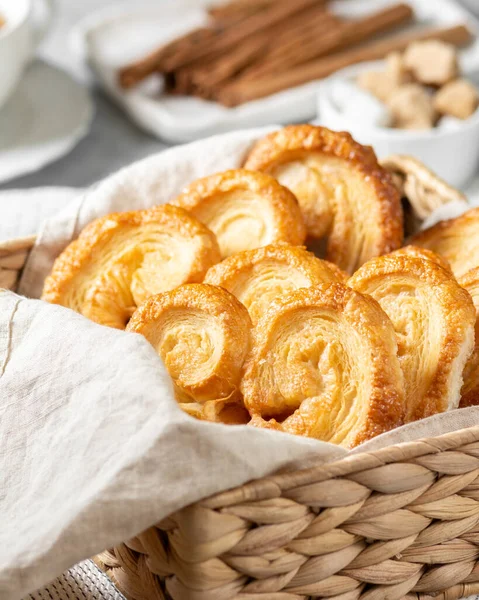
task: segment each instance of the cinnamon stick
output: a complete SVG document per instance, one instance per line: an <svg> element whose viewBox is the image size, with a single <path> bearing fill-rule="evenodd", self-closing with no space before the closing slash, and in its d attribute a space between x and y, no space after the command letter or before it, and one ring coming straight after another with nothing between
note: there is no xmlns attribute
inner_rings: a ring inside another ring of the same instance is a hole
<svg viewBox="0 0 479 600"><path fill-rule="evenodd" d="M232 77L253 64L278 43L281 47L289 42L297 43L300 39L308 35L320 35L327 29L340 22L337 16L326 12L323 8L312 7L314 8L303 12L292 19L278 25L274 30L274 34L265 35L262 31L250 37L247 44L243 44L233 52L228 52L213 63L204 64L202 60L193 75L193 83L203 89L211 88Z"/></svg>
<svg viewBox="0 0 479 600"><path fill-rule="evenodd" d="M222 4L210 7L208 11L209 16L213 19L216 25L223 25L239 19L244 18L260 11L270 6L270 5L277 0L234 0L226 4Z"/></svg>
<svg viewBox="0 0 479 600"><path fill-rule="evenodd" d="M223 60L227 61L233 57L234 59L234 54L227 51L223 51L218 53L214 60L211 60L210 62L200 59L170 72L164 74L169 80L174 82L174 90L171 90L176 94L193 94L197 87L197 83L196 79L199 72L206 68L213 70L217 64L221 64Z"/></svg>
<svg viewBox="0 0 479 600"><path fill-rule="evenodd" d="M230 107L271 95L285 89L297 86L313 80L323 78L338 70L360 62L382 59L392 51L403 51L411 42L433 39L437 39L458 46L464 46L471 42L473 35L465 25L459 25L448 28L438 28L416 31L377 41L361 48L344 51L322 58L299 67L292 68L283 73L275 74L260 80L254 80L242 81L241 78L223 88L218 94L217 98L223 104Z"/></svg>
<svg viewBox="0 0 479 600"><path fill-rule="evenodd" d="M261 36L238 48L235 53L230 53L218 61L209 69L207 65L202 69L193 70L192 79L193 85L199 86L205 88L211 88L216 86L239 73L244 68L249 65L263 53L268 45L268 40L266 36Z"/></svg>
<svg viewBox="0 0 479 600"><path fill-rule="evenodd" d="M270 7L273 3L287 2L290 0L235 0L228 4L210 8L209 13L213 18L213 26L198 28L183 35L162 46L143 58L119 70L118 79L120 86L126 89L131 88L145 78L157 71L164 72L173 70L162 64L165 59L176 55L182 56L186 54L193 55L201 44L204 47L227 28L232 26L242 19L257 13ZM321 5L324 0L318 0Z"/></svg>
<svg viewBox="0 0 479 600"><path fill-rule="evenodd" d="M281 44L270 47L260 60L253 64L242 73L242 79L246 80L250 79L261 78L261 73L264 67L267 66L266 72L270 74L279 67L273 65L273 70L269 70L269 65L274 62L280 65L279 68L282 72L292 56L296 57L302 53L302 47L312 42L317 46L323 37L326 37L338 29L342 22L340 18L331 13L324 13L313 17L309 18L300 27L294 28L285 32L281 39Z"/></svg>
<svg viewBox="0 0 479 600"><path fill-rule="evenodd" d="M344 23L339 27L332 29L326 34L319 37L313 34L298 43L297 51L293 53L291 45L285 48L281 46L276 49L259 64L252 67L247 76L252 79L258 79L283 69L295 66L359 43L367 40L376 35L398 27L412 20L414 12L408 4L397 4L360 19Z"/></svg>
<svg viewBox="0 0 479 600"><path fill-rule="evenodd" d="M325 4L327 0L297 0L293 2L289 0L262 0L261 5L261 10L256 10L256 14L233 26L230 21L229 26L210 28L205 27L196 29L178 38L154 51L147 56L121 69L118 74L119 85L125 89L133 87L143 79L156 72L168 73L178 68L199 60L211 60L221 55L241 40L251 36L254 32L261 33L266 29L271 31L280 22L286 23L306 9L313 6L317 9ZM240 0L241 4L254 6L253 0Z"/></svg>
<svg viewBox="0 0 479 600"><path fill-rule="evenodd" d="M208 28L197 28L176 39L169 43L162 46L145 57L135 62L120 69L118 75L118 81L121 87L125 89L131 88L145 78L159 70L161 62L164 58L173 54L182 48L186 48L191 49L200 44L204 44L213 38L216 34L215 30Z"/></svg>
<svg viewBox="0 0 479 600"><path fill-rule="evenodd" d="M176 83L172 92L178 94L192 94L209 98L215 95L214 87L232 77L248 66L259 57L259 52L266 51L273 40L283 39L290 33L291 29L295 30L306 22L310 22L312 15L324 15L325 11L323 7L314 6L301 12L288 19L280 22L266 32L262 30L249 37L246 43L240 44L237 48L217 51L208 57L198 58L172 71L173 75L168 78ZM213 70L213 76L209 77ZM219 72L214 71L218 68Z"/></svg>
<svg viewBox="0 0 479 600"><path fill-rule="evenodd" d="M299 18L288 20L287 26L280 32L279 40L275 35L275 43L270 44L270 49L264 56L260 64L268 60L273 57L282 56L296 55L302 51L302 47L309 39L314 39L316 43L329 33L338 29L338 25L342 22L340 18L324 9L307 10L296 17Z"/></svg>
<svg viewBox="0 0 479 600"><path fill-rule="evenodd" d="M200 59L208 60L215 56L219 53L231 49L242 42L246 42L253 35L259 32L266 34L281 22L286 20L304 10L315 5L317 6L325 4L326 0L277 0L272 6L258 13L246 18L235 26L226 29L218 36L209 43L190 51L186 51L166 58L164 62L164 70L171 71Z"/></svg>

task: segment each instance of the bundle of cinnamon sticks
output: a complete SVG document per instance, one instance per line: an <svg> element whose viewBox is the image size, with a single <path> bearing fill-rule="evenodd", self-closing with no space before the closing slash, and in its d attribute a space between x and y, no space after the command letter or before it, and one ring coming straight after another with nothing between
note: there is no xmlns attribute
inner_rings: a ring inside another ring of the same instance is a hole
<svg viewBox="0 0 479 600"><path fill-rule="evenodd" d="M362 18L353 20L341 18L328 9L328 0L232 0L228 3L209 9L210 23L207 27L196 29L161 47L144 58L121 69L118 75L119 85L125 89L133 87L148 76L156 73L164 75L168 92L174 94L193 95L229 106L235 106L327 75L338 69L360 61L378 59L395 50L403 50L412 40L437 38L462 46L471 40L471 34L465 26L434 30L416 30L412 33L396 35L375 40L379 36L410 23L414 17L411 7L402 3L391 6Z"/></svg>

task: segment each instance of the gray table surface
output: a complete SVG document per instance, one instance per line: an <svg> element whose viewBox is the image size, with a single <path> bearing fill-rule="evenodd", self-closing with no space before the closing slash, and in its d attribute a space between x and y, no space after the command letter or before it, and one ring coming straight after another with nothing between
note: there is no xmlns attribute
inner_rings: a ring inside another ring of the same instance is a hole
<svg viewBox="0 0 479 600"><path fill-rule="evenodd" d="M58 7L54 25L50 34L40 51L41 57L63 68L80 81L91 88L96 108L96 114L90 132L71 153L54 163L35 173L12 180L0 186L0 190L46 186L61 186L84 187L136 160L167 147L165 143L143 132L124 115L95 84L87 67L71 48L70 38L72 27L87 15L104 7L128 4L135 4L134 0L119 1L115 0L56 0ZM479 0L460 0L466 4L479 16ZM150 0L155 3L162 2L172 2L176 0Z"/></svg>

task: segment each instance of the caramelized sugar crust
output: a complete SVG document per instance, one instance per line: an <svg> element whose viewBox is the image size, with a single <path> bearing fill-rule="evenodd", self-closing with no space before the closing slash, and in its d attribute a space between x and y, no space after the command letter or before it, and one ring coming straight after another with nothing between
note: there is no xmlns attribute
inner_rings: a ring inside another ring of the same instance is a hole
<svg viewBox="0 0 479 600"><path fill-rule="evenodd" d="M461 277L473 268L479 265L479 208L473 208L457 218L442 221L414 236L410 242L415 245L429 249L439 254L450 263L451 269L457 277Z"/></svg>
<svg viewBox="0 0 479 600"><path fill-rule="evenodd" d="M235 169L205 177L193 182L172 203L185 209L211 229L217 237L223 259L241 251L257 248L279 241L283 241L298 246L304 242L306 233L302 215L296 197L285 187L268 175L243 169Z"/></svg>
<svg viewBox="0 0 479 600"><path fill-rule="evenodd" d="M433 261L406 254L393 254L370 260L352 276L348 283L352 288L377 300L394 325L398 342L398 356L404 376L406 399L406 421L412 421L456 408L459 404L464 366L472 351L474 343L475 310L470 295L461 288L452 274Z"/></svg>
<svg viewBox="0 0 479 600"><path fill-rule="evenodd" d="M460 403L461 408L479 404L479 267L475 267L467 272L458 279L459 284L470 294L476 311L475 332L475 342L474 349L468 361L464 370L464 381L461 393L462 397Z"/></svg>
<svg viewBox="0 0 479 600"><path fill-rule="evenodd" d="M301 207L309 236L316 238L328 237L326 258L350 273L372 257L390 252L400 247L403 237L402 211L399 194L388 172L380 166L372 149L357 143L348 133L331 131L325 128L311 125L292 125L270 134L255 144L245 163L245 168L269 173L293 191L297 197Z"/></svg>
<svg viewBox="0 0 479 600"><path fill-rule="evenodd" d="M420 247L412 245L407 245L391 253L392 255L403 256L410 256L423 259L432 261L447 271L452 273L452 271L449 262L445 258L433 251Z"/></svg>
<svg viewBox="0 0 479 600"><path fill-rule="evenodd" d="M259 322L254 331L251 351L245 363L245 373L242 383L245 405L252 416L252 425L263 426L351 447L402 424L405 416L403 378L398 359L396 337L391 323L376 301L339 283L299 289L274 303Z"/></svg>
<svg viewBox="0 0 479 600"><path fill-rule="evenodd" d="M185 210L171 205L163 205L146 210L111 214L93 221L81 233L79 237L68 246L56 260L51 273L45 281L42 297L46 301L68 307L101 324L123 329L137 306L153 294L165 291L187 282L200 282L209 268L220 260L220 251L214 234Z"/></svg>
<svg viewBox="0 0 479 600"><path fill-rule="evenodd" d="M245 307L225 289L205 284L185 284L171 291L150 297L133 315L127 327L127 331L141 334L149 341L162 359L176 387L177 398L183 408L196 416L201 412L202 418L213 420L230 404L242 405L239 389L243 363L250 346L251 320Z"/></svg>
<svg viewBox="0 0 479 600"><path fill-rule="evenodd" d="M275 299L288 294L297 289L326 283L343 282L347 279L347 275L334 264L319 259L313 254L302 247L289 245L284 243L278 243L264 247L235 254L210 268L206 274L205 282L225 288L232 293L246 306L254 324L258 321Z"/></svg>

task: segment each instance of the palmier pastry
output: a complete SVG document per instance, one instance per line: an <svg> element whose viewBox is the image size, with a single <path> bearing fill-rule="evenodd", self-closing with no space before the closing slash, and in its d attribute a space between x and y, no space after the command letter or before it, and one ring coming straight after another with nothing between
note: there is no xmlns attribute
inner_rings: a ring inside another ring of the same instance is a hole
<svg viewBox="0 0 479 600"><path fill-rule="evenodd" d="M348 282L351 287L376 299L393 323L398 340L398 356L404 375L407 413L405 418L408 422L458 407L462 382L462 373L467 360L472 351L474 340L475 311L469 294L459 286L453 275L434 262L411 256L390 255L376 258L361 267Z"/></svg>
<svg viewBox="0 0 479 600"><path fill-rule="evenodd" d="M479 267L472 269L458 279L459 284L470 294L476 310L475 337L475 344L474 349L467 363L463 373L464 381L461 393L462 395L460 403L460 407L465 407L479 404Z"/></svg>
<svg viewBox="0 0 479 600"><path fill-rule="evenodd" d="M206 274L205 282L225 288L233 294L245 305L249 312L253 323L256 323L274 299L288 294L296 289L324 283L343 282L347 276L335 265L319 259L302 247L280 243L236 254L213 266Z"/></svg>
<svg viewBox="0 0 479 600"><path fill-rule="evenodd" d="M251 320L245 307L231 294L222 288L203 284L186 284L168 292L150 297L133 315L126 330L142 334L158 352L175 384L178 399L183 408L192 414L210 420L224 409L226 404L234 402L241 404L239 386L244 359L249 349L250 341Z"/></svg>
<svg viewBox="0 0 479 600"><path fill-rule="evenodd" d="M301 207L309 236L316 238L328 237L326 258L350 273L371 258L400 248L403 236L402 213L399 194L388 172L380 166L372 149L356 143L349 134L330 131L326 128L309 125L287 126L257 142L245 163L245 168L267 172L291 189L297 197Z"/></svg>
<svg viewBox="0 0 479 600"><path fill-rule="evenodd" d="M68 307L99 323L123 330L135 308L153 294L172 289L183 283L202 281L208 268L220 260L219 248L213 233L185 210L168 204L147 210L111 214L93 221L82 232L77 240L71 243L55 261L52 272L45 282L42 296L43 300Z"/></svg>
<svg viewBox="0 0 479 600"><path fill-rule="evenodd" d="M473 268L479 265L479 208L475 208L454 219L442 221L414 236L410 242L415 245L427 248L441 255L449 262L456 277L460 277Z"/></svg>
<svg viewBox="0 0 479 600"><path fill-rule="evenodd" d="M402 424L405 410L402 374L396 354L397 348L395 333L391 323L379 306L374 300L338 283L299 289L275 302L258 323L253 334L252 349L245 363L245 373L242 383L245 405L252 416L252 425L263 426L351 447Z"/></svg>
<svg viewBox="0 0 479 600"><path fill-rule="evenodd" d="M449 272L452 272L449 263L445 258L433 251L420 247L412 245L407 245L397 250L389 255L397 255L401 256L405 255L432 261L440 266Z"/></svg>
<svg viewBox="0 0 479 600"><path fill-rule="evenodd" d="M212 175L198 180L189 185L172 203L186 209L213 231L217 237L223 258L238 252L264 246L277 241L282 241L295 245L303 244L306 234L303 220L297 200L291 192L271 177L261 173L238 169Z"/></svg>

